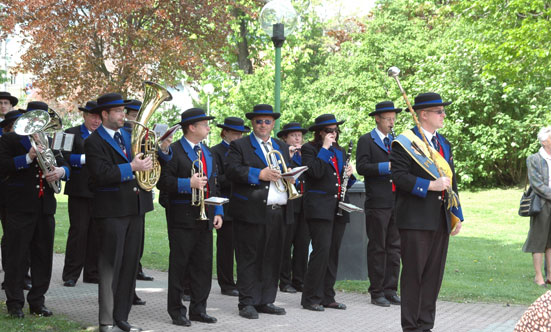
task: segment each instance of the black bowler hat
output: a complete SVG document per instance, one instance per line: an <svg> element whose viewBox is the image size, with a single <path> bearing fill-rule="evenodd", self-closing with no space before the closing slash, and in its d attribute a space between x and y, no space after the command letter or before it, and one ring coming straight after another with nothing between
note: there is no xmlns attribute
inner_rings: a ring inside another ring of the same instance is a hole
<svg viewBox="0 0 551 332"><path fill-rule="evenodd" d="M246 118L250 120L256 116L271 116L275 119L274 120L279 118L282 115L279 113L274 113L273 110L272 106L268 104L258 104L253 107L253 112L246 113Z"/></svg>
<svg viewBox="0 0 551 332"><path fill-rule="evenodd" d="M250 130L249 126L244 126L244 122L243 119L236 117L226 117L223 124L217 124L217 127L224 129L231 130L243 133L249 132Z"/></svg>
<svg viewBox="0 0 551 332"><path fill-rule="evenodd" d="M23 114L22 112L18 110L14 110L7 113L6 114L4 120L0 122L0 128L3 128L12 123Z"/></svg>
<svg viewBox="0 0 551 332"><path fill-rule="evenodd" d="M89 111L91 112L89 113L101 113L101 111L107 109L121 106L125 106L129 104L131 102L126 102L119 93L109 93L101 96L97 99L97 106Z"/></svg>
<svg viewBox="0 0 551 332"><path fill-rule="evenodd" d="M214 117L212 116L208 116L206 115L204 110L200 108L190 108L182 113L181 116L181 120L180 124L183 128L186 125L201 121L214 119Z"/></svg>
<svg viewBox="0 0 551 332"><path fill-rule="evenodd" d="M446 106L452 103L450 102L443 102L441 96L437 93L431 92L427 92L429 93L423 93L416 96L414 101L415 103L412 107L416 110L420 110L426 108L438 106Z"/></svg>
<svg viewBox="0 0 551 332"><path fill-rule="evenodd" d="M41 110L48 111L49 108L47 104L43 102L39 101L32 101L27 104L27 109L24 111L28 112L34 110Z"/></svg>
<svg viewBox="0 0 551 332"><path fill-rule="evenodd" d="M0 92L0 99L5 99L9 100L12 106L13 106L17 105L18 101L18 97L17 99L14 95L13 97L9 92Z"/></svg>
<svg viewBox="0 0 551 332"><path fill-rule="evenodd" d="M332 114L322 114L315 119L315 123L307 129L310 131L315 131L327 126L332 125L339 125L345 122L345 120L339 121L336 120L334 115Z"/></svg>
<svg viewBox="0 0 551 332"><path fill-rule="evenodd" d="M393 112L398 113L402 111L402 109L400 108L396 108L394 107L394 103L391 101L384 101L377 104L376 103L375 111L369 113L369 116L373 116L379 114L389 112Z"/></svg>
<svg viewBox="0 0 551 332"><path fill-rule="evenodd" d="M90 113L93 108L97 107L97 102L95 101L88 101L84 107L78 107L79 110L83 112L86 112Z"/></svg>
<svg viewBox="0 0 551 332"><path fill-rule="evenodd" d="M283 126L282 130L281 130L277 133L277 137L281 137L291 132L299 131L303 134L304 134L309 131L308 130L304 128L301 127L300 123L296 122L291 122Z"/></svg>
<svg viewBox="0 0 551 332"><path fill-rule="evenodd" d="M141 107L142 103L141 101L137 100L125 100L125 102L129 102L129 104L125 106L125 108L128 114L128 111L139 111Z"/></svg>

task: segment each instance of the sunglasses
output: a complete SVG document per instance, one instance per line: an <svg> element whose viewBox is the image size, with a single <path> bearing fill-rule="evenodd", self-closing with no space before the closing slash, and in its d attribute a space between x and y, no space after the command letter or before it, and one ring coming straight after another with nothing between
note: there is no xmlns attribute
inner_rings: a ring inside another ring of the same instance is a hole
<svg viewBox="0 0 551 332"><path fill-rule="evenodd" d="M329 134L330 133L340 133L339 129L337 128L324 128L323 131L324 132Z"/></svg>
<svg viewBox="0 0 551 332"><path fill-rule="evenodd" d="M268 119L263 120L259 119L255 120L255 122L256 124L261 125L263 123L267 125L270 125L272 122L272 120Z"/></svg>
<svg viewBox="0 0 551 332"><path fill-rule="evenodd" d="M435 113L439 115L446 114L445 110L438 110L436 111L425 111L428 112Z"/></svg>

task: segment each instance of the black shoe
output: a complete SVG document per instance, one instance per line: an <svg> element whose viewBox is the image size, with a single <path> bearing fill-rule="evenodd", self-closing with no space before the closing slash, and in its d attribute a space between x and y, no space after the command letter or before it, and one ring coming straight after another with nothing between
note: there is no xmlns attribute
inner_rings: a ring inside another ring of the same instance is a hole
<svg viewBox="0 0 551 332"><path fill-rule="evenodd" d="M282 292L291 293L296 293L297 291L293 286L289 285L286 285L280 288L281 293Z"/></svg>
<svg viewBox="0 0 551 332"><path fill-rule="evenodd" d="M329 304L323 305L326 308L337 309L342 310L346 310L346 308L347 308L345 304L337 302L334 302Z"/></svg>
<svg viewBox="0 0 551 332"><path fill-rule="evenodd" d="M8 309L8 313L11 318L24 318L24 314L21 308L14 308L12 309Z"/></svg>
<svg viewBox="0 0 551 332"><path fill-rule="evenodd" d="M237 289L234 289L230 290L223 290L220 292L224 295L231 296L235 296L235 297L239 296L239 293Z"/></svg>
<svg viewBox="0 0 551 332"><path fill-rule="evenodd" d="M116 321L116 326L120 329L127 332L138 332L142 331L142 329L138 327L132 326L126 321L118 321L117 323Z"/></svg>
<svg viewBox="0 0 551 332"><path fill-rule="evenodd" d="M53 313L43 305L41 306L36 308L30 307L29 311L32 314L45 317L48 317L53 315Z"/></svg>
<svg viewBox="0 0 551 332"><path fill-rule="evenodd" d="M68 287L75 287L76 284L76 280L70 279L66 281L63 284L63 286Z"/></svg>
<svg viewBox="0 0 551 332"><path fill-rule="evenodd" d="M99 284L99 278L83 278L83 282L86 283Z"/></svg>
<svg viewBox="0 0 551 332"><path fill-rule="evenodd" d="M114 328L114 326L112 325L100 325L99 328L99 332L113 332Z"/></svg>
<svg viewBox="0 0 551 332"><path fill-rule="evenodd" d="M137 296L135 296L133 300L133 305L146 305L146 301L143 300Z"/></svg>
<svg viewBox="0 0 551 332"><path fill-rule="evenodd" d="M303 308L308 310L322 312L320 311L324 311L324 307L320 304L312 304L310 305L303 305Z"/></svg>
<svg viewBox="0 0 551 332"><path fill-rule="evenodd" d="M371 302L372 304L383 307L390 307L390 302L383 296L379 296L381 297L372 297Z"/></svg>
<svg viewBox="0 0 551 332"><path fill-rule="evenodd" d="M258 319L259 317L258 313L254 306L248 305L239 310L239 316L249 319Z"/></svg>
<svg viewBox="0 0 551 332"><path fill-rule="evenodd" d="M138 273L136 278L137 280L148 281L153 281L154 279L154 277L146 275L143 271L139 272Z"/></svg>
<svg viewBox="0 0 551 332"><path fill-rule="evenodd" d="M26 290L30 290L32 287L32 283L29 281L24 281L23 285L23 289Z"/></svg>
<svg viewBox="0 0 551 332"><path fill-rule="evenodd" d="M390 303L391 304L396 305L400 305L401 303L401 299L395 294L391 295L386 295L385 297Z"/></svg>
<svg viewBox="0 0 551 332"><path fill-rule="evenodd" d="M294 289L298 292L303 292L303 285L298 285L294 284L296 285L292 285Z"/></svg>
<svg viewBox="0 0 551 332"><path fill-rule="evenodd" d="M172 323L175 325L184 326L188 327L191 326L191 323L189 319L184 315L180 315L180 316L173 318L172 319Z"/></svg>
<svg viewBox="0 0 551 332"><path fill-rule="evenodd" d="M197 321L205 323L216 323L217 321L218 320L214 317L210 316L205 313L201 313L197 315L194 315L190 314L189 316L189 320L192 321Z"/></svg>
<svg viewBox="0 0 551 332"><path fill-rule="evenodd" d="M257 313L258 312L269 314L280 315L285 315L286 313L285 309L284 308L275 306L272 302L268 304L267 304L256 306Z"/></svg>

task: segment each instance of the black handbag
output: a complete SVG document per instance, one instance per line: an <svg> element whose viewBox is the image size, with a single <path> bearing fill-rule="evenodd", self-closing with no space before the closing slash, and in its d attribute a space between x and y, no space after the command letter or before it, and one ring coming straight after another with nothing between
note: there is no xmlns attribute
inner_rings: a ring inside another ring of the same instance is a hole
<svg viewBox="0 0 551 332"><path fill-rule="evenodd" d="M520 205L518 213L520 217L521 216L525 217L534 216L540 213L542 208L541 198L535 192L529 184L523 193L520 201Z"/></svg>

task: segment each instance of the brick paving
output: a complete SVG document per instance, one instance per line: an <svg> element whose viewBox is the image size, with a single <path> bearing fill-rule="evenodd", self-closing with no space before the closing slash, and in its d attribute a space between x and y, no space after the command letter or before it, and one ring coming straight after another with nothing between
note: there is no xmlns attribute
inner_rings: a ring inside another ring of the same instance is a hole
<svg viewBox="0 0 551 332"><path fill-rule="evenodd" d="M374 331L400 332L400 306L382 308L369 304L370 299L369 295L352 293L339 293L336 299L349 307L346 311L327 309L323 312L313 312L302 309L300 305L300 293L295 294L279 293L275 304L285 308L288 315L280 316L261 314L258 320L248 320L238 316L237 298L221 295L216 280L214 280L206 312L219 320L217 324L208 324L193 322L191 327L173 326L166 310L167 286L168 273L146 269L146 273L155 277L153 282L138 281L137 286L138 295L148 303L144 306L133 306L128 322L134 325L139 326L145 331L235 331L243 332L296 331L363 331L367 332ZM468 332L511 332L527 306L507 306L499 304L469 303L458 303L439 301L437 305L436 325L433 331ZM49 291L46 295L46 306L56 314L62 315L78 322L93 331L98 319L97 285L78 282L75 288L63 287L61 278L64 256L56 254L54 258L53 276ZM5 301L5 293L0 291L0 300ZM3 280L3 273L0 273L0 280Z"/></svg>

